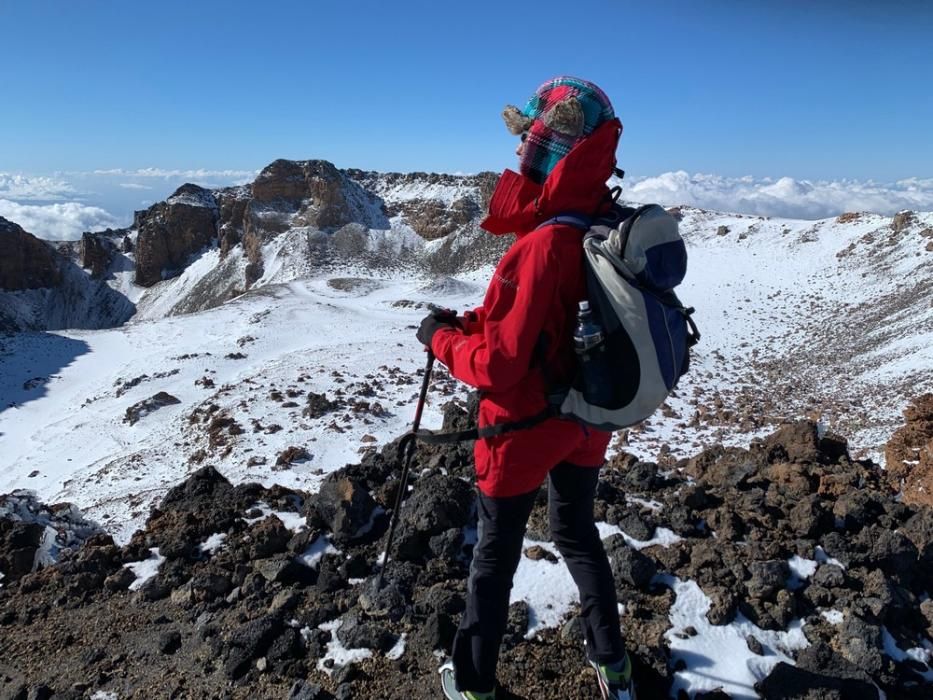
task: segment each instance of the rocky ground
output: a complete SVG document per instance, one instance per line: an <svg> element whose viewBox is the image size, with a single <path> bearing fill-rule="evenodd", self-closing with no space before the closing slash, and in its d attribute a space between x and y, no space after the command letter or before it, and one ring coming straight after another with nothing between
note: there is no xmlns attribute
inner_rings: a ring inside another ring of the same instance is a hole
<svg viewBox="0 0 933 700"><path fill-rule="evenodd" d="M373 584L399 474L396 441L329 475L316 495L252 484L233 485L207 465L170 491L129 543L121 548L67 506L41 506L22 491L0 498L0 698L436 698L438 661L448 650L463 603L472 518L471 446L419 447L390 566L381 590ZM803 421L786 425L748 449L713 447L666 470L620 452L606 468L597 494L596 517L640 541L651 540L660 526L676 533L672 543L635 549L619 534L605 539L624 612L623 623L643 698L665 698L684 661L670 648L697 631L672 627L673 581L695 581L712 603L706 617L712 625L725 625L742 615L763 630L783 630L801 619L809 647L783 650L796 664L779 663L757 686L763 698L875 698L927 698L932 693L929 654L892 654L892 649L932 649L933 507L898 495L902 477L889 478L870 462L851 459L845 440ZM512 607L500 668L501 698L594 698L596 681L584 663L575 619L528 639L529 607L517 602ZM914 429L900 436L907 472L933 437L925 397L908 417ZM548 540L545 492L529 522L529 539ZM469 423L469 411L452 403L445 412L445 428L461 428ZM746 641L753 653L769 653L751 636ZM531 547L524 556L548 559L546 550ZM815 561L805 573L788 562ZM696 697L723 698L728 694L713 692Z"/></svg>

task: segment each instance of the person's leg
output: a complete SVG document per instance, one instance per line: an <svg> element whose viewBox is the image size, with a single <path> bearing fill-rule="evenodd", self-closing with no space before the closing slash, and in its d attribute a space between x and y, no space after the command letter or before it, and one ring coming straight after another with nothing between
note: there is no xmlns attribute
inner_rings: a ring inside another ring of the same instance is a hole
<svg viewBox="0 0 933 700"><path fill-rule="evenodd" d="M496 667L501 639L506 628L510 593L514 574L519 562L526 524L537 494L537 488L530 493L506 498L492 498L477 494L478 528L478 541L474 548L467 588L466 608L452 646L457 689L487 692L495 688Z"/></svg>
<svg viewBox="0 0 933 700"><path fill-rule="evenodd" d="M579 590L583 623L588 655L596 662L605 664L617 662L624 657L625 651L621 633L613 575L593 518L593 503L600 469L593 467L581 467L562 462L552 470L549 477L549 520L552 539L562 555Z"/></svg>

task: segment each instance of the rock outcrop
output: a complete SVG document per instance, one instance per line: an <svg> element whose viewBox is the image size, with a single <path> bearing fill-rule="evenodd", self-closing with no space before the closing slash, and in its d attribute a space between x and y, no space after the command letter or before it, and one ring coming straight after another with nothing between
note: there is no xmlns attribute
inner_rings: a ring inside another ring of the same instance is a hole
<svg viewBox="0 0 933 700"><path fill-rule="evenodd" d="M112 261L116 248L113 241L103 236L88 232L82 235L80 251L81 268L88 269L93 279L100 279L104 277Z"/></svg>
<svg viewBox="0 0 933 700"><path fill-rule="evenodd" d="M16 291L56 287L60 285L62 280L62 259L51 246L25 231L17 224L0 217L0 291Z"/></svg>
<svg viewBox="0 0 933 700"><path fill-rule="evenodd" d="M905 425L894 433L887 444L885 453L886 467L885 473L894 491L903 490L903 501L910 505L922 505L933 506L933 394L928 393L916 398L904 412Z"/></svg>
<svg viewBox="0 0 933 700"><path fill-rule="evenodd" d="M218 207L212 191L186 183L164 202L157 203L143 212L137 212L136 219L138 234L136 245L136 269L135 282L142 286L150 286L181 271L188 264L190 257L214 241L218 234Z"/></svg>

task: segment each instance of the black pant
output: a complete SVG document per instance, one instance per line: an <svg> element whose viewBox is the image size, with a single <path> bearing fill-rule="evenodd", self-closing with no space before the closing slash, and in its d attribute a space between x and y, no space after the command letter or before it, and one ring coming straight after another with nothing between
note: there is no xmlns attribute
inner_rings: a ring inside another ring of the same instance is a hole
<svg viewBox="0 0 933 700"><path fill-rule="evenodd" d="M529 493L507 498L492 498L477 494L478 541L474 549L467 589L466 608L454 641L453 654L457 685L460 690L488 692L495 686L496 667L500 643L506 627L512 579L519 563L526 524L537 494L537 489ZM552 538L564 559L579 590L584 630L590 657L601 663L613 663L624 655L613 576L593 518L593 505L599 469L563 463L554 468L549 474L549 519Z"/></svg>

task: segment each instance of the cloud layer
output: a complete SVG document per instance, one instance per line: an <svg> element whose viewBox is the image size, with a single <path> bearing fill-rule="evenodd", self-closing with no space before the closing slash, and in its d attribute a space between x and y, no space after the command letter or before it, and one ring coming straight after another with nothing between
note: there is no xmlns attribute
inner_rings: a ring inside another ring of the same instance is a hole
<svg viewBox="0 0 933 700"><path fill-rule="evenodd" d="M827 181L797 180L787 177L775 180L768 178L729 178L708 174L688 174L682 170L627 182L623 194L624 199L642 202L656 202L666 206L687 205L728 212L801 219L815 219L833 217L847 211L867 211L889 216L903 209L933 211L933 179L910 178L893 183L862 182L853 180Z"/></svg>
<svg viewBox="0 0 933 700"><path fill-rule="evenodd" d="M73 186L67 182L56 178L41 176L33 176L0 172L0 198L6 198L14 200L57 200L73 198L77 193Z"/></svg>
<svg viewBox="0 0 933 700"><path fill-rule="evenodd" d="M73 240L79 238L84 231L95 231L120 226L119 222L107 211L98 207L85 205L77 202L67 202L44 205L22 204L5 199L0 199L0 216L18 224L25 230L41 238L51 240Z"/></svg>

